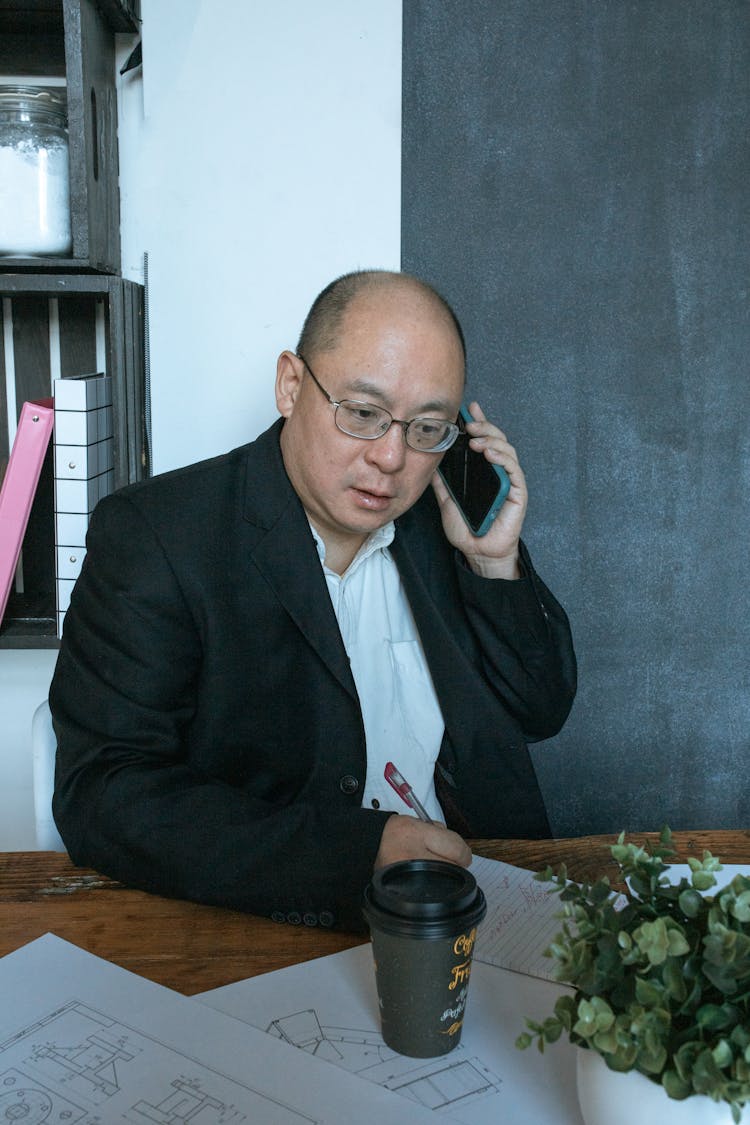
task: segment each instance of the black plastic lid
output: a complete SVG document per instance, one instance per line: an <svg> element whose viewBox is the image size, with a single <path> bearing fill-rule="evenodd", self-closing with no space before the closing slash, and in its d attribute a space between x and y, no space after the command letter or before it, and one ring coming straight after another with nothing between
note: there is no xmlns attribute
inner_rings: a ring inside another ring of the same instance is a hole
<svg viewBox="0 0 750 1125"><path fill-rule="evenodd" d="M434 860L413 860L395 863L376 871L365 891L365 914L369 922L375 921L379 926L393 932L410 931L412 924L419 924L428 936L435 928L435 935L459 921L477 925L486 912L486 901L472 874L466 869L447 862Z"/></svg>

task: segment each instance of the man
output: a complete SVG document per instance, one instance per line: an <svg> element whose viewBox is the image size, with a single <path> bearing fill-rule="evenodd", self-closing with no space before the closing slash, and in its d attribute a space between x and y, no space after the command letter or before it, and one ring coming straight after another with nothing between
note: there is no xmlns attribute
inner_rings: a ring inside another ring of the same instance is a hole
<svg viewBox="0 0 750 1125"><path fill-rule="evenodd" d="M471 857L463 836L544 836L550 831L525 741L555 734L567 716L575 689L575 663L566 616L535 573L520 538L528 495L514 448L473 403L472 445L510 474L511 492L490 531L480 539L471 535L434 471L452 435L464 388L464 342L453 312L431 288L406 275L376 271L347 275L324 290L310 311L296 352L281 353L275 389L281 419L253 443L223 456L128 488L101 502L92 519L84 568L73 594L49 700L59 742L54 815L73 860L148 890L247 910L290 922L361 928L360 900L374 867L404 858L435 857L466 865ZM402 771L436 823L425 823L409 813L382 778L388 758Z"/></svg>

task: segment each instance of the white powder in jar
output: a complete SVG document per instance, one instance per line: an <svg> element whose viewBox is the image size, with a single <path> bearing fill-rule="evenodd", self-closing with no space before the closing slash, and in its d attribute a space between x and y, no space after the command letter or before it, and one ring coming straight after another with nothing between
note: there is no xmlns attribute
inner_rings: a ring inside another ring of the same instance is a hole
<svg viewBox="0 0 750 1125"><path fill-rule="evenodd" d="M72 248L69 191L68 149L65 144L39 147L25 140L12 144L0 140L0 254L22 256L28 254L69 254Z"/></svg>

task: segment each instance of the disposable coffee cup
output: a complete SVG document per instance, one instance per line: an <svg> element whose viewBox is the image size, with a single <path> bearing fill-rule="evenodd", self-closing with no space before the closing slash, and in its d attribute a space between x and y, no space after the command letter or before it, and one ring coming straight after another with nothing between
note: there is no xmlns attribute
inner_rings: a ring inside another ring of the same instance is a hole
<svg viewBox="0 0 750 1125"><path fill-rule="evenodd" d="M478 926L487 911L486 899L471 873L464 868L443 861L415 860L395 863L378 870L365 890L363 912L370 928L383 1039L390 1048L405 1056L427 1058L447 1054L459 1044L467 1001L473 951Z"/></svg>

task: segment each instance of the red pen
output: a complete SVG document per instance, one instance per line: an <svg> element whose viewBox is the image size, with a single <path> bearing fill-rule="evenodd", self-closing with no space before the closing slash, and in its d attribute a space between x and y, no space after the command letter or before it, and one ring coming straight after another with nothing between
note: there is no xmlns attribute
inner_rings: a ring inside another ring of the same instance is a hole
<svg viewBox="0 0 750 1125"><path fill-rule="evenodd" d="M392 762L387 762L384 772L385 779L398 794L401 798L417 815L423 822L432 823L431 819L424 807L415 795L411 787Z"/></svg>

